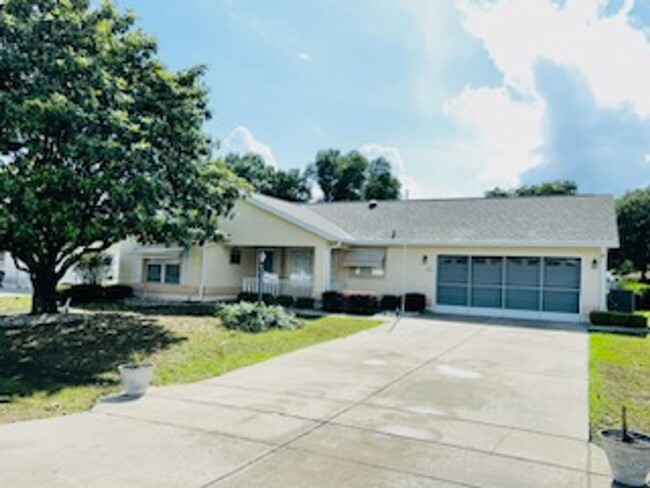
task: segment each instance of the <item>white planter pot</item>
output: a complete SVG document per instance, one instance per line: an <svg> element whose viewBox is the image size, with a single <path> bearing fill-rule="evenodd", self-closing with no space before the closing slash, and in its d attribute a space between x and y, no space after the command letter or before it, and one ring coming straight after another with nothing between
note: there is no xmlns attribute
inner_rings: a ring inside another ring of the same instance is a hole
<svg viewBox="0 0 650 488"><path fill-rule="evenodd" d="M143 363L133 364L135 363L129 363L120 365L119 364L118 368L125 391L125 395L132 397L139 397L144 395L148 388L152 378L154 366L153 364Z"/></svg>
<svg viewBox="0 0 650 488"><path fill-rule="evenodd" d="M646 487L645 479L650 471L650 437L637 432L628 431L634 442L622 442L622 431L619 429L605 429L600 432L604 447L610 466L613 478L619 483L633 487Z"/></svg>

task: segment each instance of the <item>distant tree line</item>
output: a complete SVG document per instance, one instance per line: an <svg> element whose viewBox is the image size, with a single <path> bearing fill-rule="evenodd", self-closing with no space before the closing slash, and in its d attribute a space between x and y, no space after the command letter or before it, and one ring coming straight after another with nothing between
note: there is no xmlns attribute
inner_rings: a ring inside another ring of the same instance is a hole
<svg viewBox="0 0 650 488"><path fill-rule="evenodd" d="M393 174L391 164L383 157L370 160L358 151L352 151L346 154L336 149L318 151L314 162L310 164L302 171L298 169L283 170L267 165L258 154L230 154L225 157L225 164L234 174L247 181L258 193L296 202L306 202L312 198L312 183L317 184L322 193L322 200L328 202L340 201L395 200L400 198L401 184L398 178Z"/></svg>

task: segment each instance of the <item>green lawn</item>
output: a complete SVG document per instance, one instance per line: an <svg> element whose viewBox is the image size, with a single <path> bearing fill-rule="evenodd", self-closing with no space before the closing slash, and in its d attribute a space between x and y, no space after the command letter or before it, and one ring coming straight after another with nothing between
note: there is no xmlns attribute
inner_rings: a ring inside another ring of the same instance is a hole
<svg viewBox="0 0 650 488"><path fill-rule="evenodd" d="M156 366L154 385L164 385L194 381L217 375L313 344L348 335L379 324L377 320L329 317L307 321L304 328L293 331L276 330L260 334L249 334L227 331L219 325L219 320L207 313L204 306L193 309L149 309L141 313L114 311L89 313L70 322L30 327L12 328L0 327L0 423L46 417L86 410L100 397L121 390L115 365L127 361L133 352L143 351ZM28 310L30 302L22 303L22 310L13 299L0 298L0 315Z"/></svg>
<svg viewBox="0 0 650 488"><path fill-rule="evenodd" d="M0 297L0 315L6 314L10 314L25 313L29 312L31 305L31 297L27 296L8 296L4 297Z"/></svg>
<svg viewBox="0 0 650 488"><path fill-rule="evenodd" d="M619 425L621 405L626 405L628 409L628 421L631 427L635 429L650 432L650 336L638 337L618 334L590 333L590 412L592 435L602 428ZM650 317L650 312L644 313Z"/></svg>

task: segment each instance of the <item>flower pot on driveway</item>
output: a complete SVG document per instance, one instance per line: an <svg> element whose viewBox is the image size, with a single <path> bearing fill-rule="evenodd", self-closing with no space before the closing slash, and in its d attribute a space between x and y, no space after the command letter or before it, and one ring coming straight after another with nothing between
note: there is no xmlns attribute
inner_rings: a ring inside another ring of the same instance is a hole
<svg viewBox="0 0 650 488"><path fill-rule="evenodd" d="M154 366L153 364L145 363L128 363L117 366L123 384L126 396L133 397L139 397L144 395L148 388L152 378Z"/></svg>
<svg viewBox="0 0 650 488"><path fill-rule="evenodd" d="M628 440L623 440L623 430L619 429L604 429L600 433L612 473L613 478L619 483L633 487L646 487L645 479L650 471L650 436L645 435L634 431L627 431L628 436Z"/></svg>

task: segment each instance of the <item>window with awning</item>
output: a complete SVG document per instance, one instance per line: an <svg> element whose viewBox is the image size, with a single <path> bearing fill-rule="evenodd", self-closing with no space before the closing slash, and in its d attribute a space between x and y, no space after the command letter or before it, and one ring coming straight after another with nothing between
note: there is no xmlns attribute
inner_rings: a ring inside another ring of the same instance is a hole
<svg viewBox="0 0 650 488"><path fill-rule="evenodd" d="M347 251L345 255L342 263L344 267L349 269L352 276L363 277L382 277L385 273L384 267L386 254L385 249L371 248L358 248Z"/></svg>
<svg viewBox="0 0 650 488"><path fill-rule="evenodd" d="M365 267L372 268L383 268L385 260L385 249L371 248L358 248L356 249L352 249L346 252L343 262L343 266L349 268Z"/></svg>

